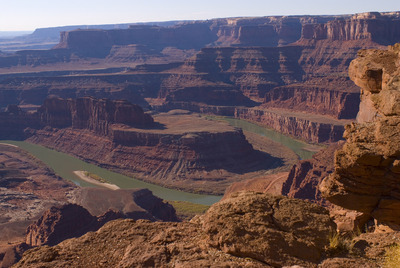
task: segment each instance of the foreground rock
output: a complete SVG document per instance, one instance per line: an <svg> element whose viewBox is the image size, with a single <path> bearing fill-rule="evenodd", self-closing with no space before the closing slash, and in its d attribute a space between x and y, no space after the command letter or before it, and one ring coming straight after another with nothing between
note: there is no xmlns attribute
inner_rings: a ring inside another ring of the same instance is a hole
<svg viewBox="0 0 400 268"><path fill-rule="evenodd" d="M75 204L64 204L66 205L51 208L43 214L43 216L27 228L26 240L26 244L31 246L50 245L55 245L66 239L74 237L78 237L90 231L95 231L107 222L114 219L125 218L123 213L111 210L104 214L98 217L92 216L87 210L80 206Z"/></svg>
<svg viewBox="0 0 400 268"><path fill-rule="evenodd" d="M322 182L320 189L324 196L330 201L343 207L360 211L371 215L380 222L394 226L400 226L400 192L397 186L400 182L400 137L399 133L400 115L400 67L399 63L400 55L400 47L398 44L385 50L361 50L358 58L351 63L349 74L354 82L362 88L362 102L358 119L359 124L352 124L346 128L345 137L347 141L341 150L336 152L335 161L335 172Z"/></svg>
<svg viewBox="0 0 400 268"><path fill-rule="evenodd" d="M334 226L330 220L326 210L315 205L299 200L290 199L283 197L275 197L265 194L239 193L224 201L215 205L203 216L189 223L167 223L125 220L119 220L110 222L96 232L91 232L79 238L67 240L53 247L44 246L26 252L23 258L15 267L86 267L90 266L119 267L130 267L134 266L147 267L152 266L175 267L205 267L209 266L218 267L272 267L298 264L307 267L313 267L320 261L324 252L324 248L328 243L328 237Z"/></svg>
<svg viewBox="0 0 400 268"><path fill-rule="evenodd" d="M292 265L299 264L308 266L312 263L318 263L323 255L324 247L328 245L328 237L335 228L329 217L329 213L323 208L305 201L251 192L247 193L242 193L235 194L229 199L218 203L211 207L201 220L205 231L208 235L208 242L211 246L236 256L252 258L273 266Z"/></svg>
<svg viewBox="0 0 400 268"><path fill-rule="evenodd" d="M41 217L33 223L28 226L25 233L25 241L14 246L10 246L6 247L0 251L0 267L9 267L18 261L22 256L23 252L30 248L38 246L47 245L53 246L67 239L81 236L89 232L96 231L106 223L116 219L123 219L127 218L136 220L143 219L154 221L178 221L174 208L153 195L148 189L134 189L113 191L108 189L80 189L72 191L70 201L80 203L81 205L69 203L52 207L43 213Z"/></svg>

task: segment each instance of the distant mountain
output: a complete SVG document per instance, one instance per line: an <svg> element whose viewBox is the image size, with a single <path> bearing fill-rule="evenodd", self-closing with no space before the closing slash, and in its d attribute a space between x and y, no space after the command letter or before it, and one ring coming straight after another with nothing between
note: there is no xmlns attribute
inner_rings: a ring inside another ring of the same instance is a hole
<svg viewBox="0 0 400 268"><path fill-rule="evenodd" d="M32 33L32 31L0 31L0 39L9 39L25 35L28 35Z"/></svg>
<svg viewBox="0 0 400 268"><path fill-rule="evenodd" d="M28 31L18 31L14 32L0 31L0 50L4 52L15 52L20 50L43 49L49 49L59 43L60 37L60 33L66 31L70 31L78 29L102 29L106 30L117 29L128 29L130 25L148 25L163 26L165 27L174 25L186 21L168 21L164 22L157 22L135 23L116 24L94 25L80 25L66 26L43 28L37 28L34 32Z"/></svg>

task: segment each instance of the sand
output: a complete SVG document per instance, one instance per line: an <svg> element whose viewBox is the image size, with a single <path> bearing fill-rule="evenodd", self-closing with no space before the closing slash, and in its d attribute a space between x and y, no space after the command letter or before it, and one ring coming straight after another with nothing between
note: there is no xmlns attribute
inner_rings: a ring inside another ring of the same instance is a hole
<svg viewBox="0 0 400 268"><path fill-rule="evenodd" d="M81 179L89 183L100 186L113 190L121 189L117 185L108 183L103 183L89 177L84 174L86 172L84 171L74 171L74 174L78 176Z"/></svg>

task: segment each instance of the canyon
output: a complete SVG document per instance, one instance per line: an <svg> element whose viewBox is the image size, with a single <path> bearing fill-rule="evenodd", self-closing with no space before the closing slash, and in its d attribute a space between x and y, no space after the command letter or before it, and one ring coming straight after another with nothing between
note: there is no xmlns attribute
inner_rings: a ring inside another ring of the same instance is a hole
<svg viewBox="0 0 400 268"><path fill-rule="evenodd" d="M2 122L12 128L7 122L12 121L17 128L8 132L11 136L3 138L24 137L28 142L36 143L77 156L87 161L145 181L172 188L201 193L222 194L227 186L234 181L259 176L269 170L285 165L284 160L253 148L241 130L230 126L228 123L208 119L186 111L175 110L150 116L137 105L122 101L85 97L73 99L48 98L35 113L22 112L18 107L10 108L2 114L7 119Z"/></svg>
<svg viewBox="0 0 400 268"><path fill-rule="evenodd" d="M245 118L307 141L316 143L333 142L341 139L345 124L356 117L360 100L359 90L347 77L347 66L356 56L358 50L364 48L380 48L399 41L399 12L371 13L337 16L301 16L217 19L205 21L184 22L167 25L134 25L121 29L79 29L62 32L60 41L53 49L21 51L0 57L0 106L4 108L10 104L22 105L22 109L33 109L41 105L46 98L53 95L63 98L74 98L88 96L99 98L124 99L148 109L163 111L174 109L184 109L199 112ZM313 129L307 132L309 126Z"/></svg>
<svg viewBox="0 0 400 268"><path fill-rule="evenodd" d="M22 258L14 267L117 266L159 266L174 267L218 265L236 267L381 267L385 261L385 252L399 241L398 185L399 173L399 45L385 47L400 41L400 12L370 13L338 16L302 16L222 19L179 23L168 26L133 25L126 29L91 29L62 32L60 43L50 50L17 52L0 57L0 138L25 140L69 153L92 163L168 187L205 193L222 194L229 185L223 200L211 206L205 214L195 217L188 222L179 222L172 207L143 189L119 190L80 188L68 183L60 190L60 205L38 213L28 228L24 243L7 248L0 255L7 266ZM287 168L294 155L284 152L269 154L264 149L273 143L206 115L229 116L253 122L312 143L324 143L328 146L312 157ZM85 223L68 233L65 226L77 224L72 214L78 214ZM331 245L337 235L350 245ZM5 189L14 191L15 177ZM7 150L18 150L8 145ZM33 180L25 174L25 180Z"/></svg>
<svg viewBox="0 0 400 268"><path fill-rule="evenodd" d="M177 221L178 219L172 206L164 203L161 199L156 197L147 189L134 189L113 191L107 189L81 188L70 182L58 176L42 162L25 151L15 146L7 144L0 144L0 186L1 210L0 225L1 230L0 239L0 267L9 267L20 259L23 252L32 247L40 245L57 244L65 239L82 235L89 231L95 231L107 222L119 218L143 219L155 221L160 220ZM73 223L77 223L74 229L64 227Z"/></svg>

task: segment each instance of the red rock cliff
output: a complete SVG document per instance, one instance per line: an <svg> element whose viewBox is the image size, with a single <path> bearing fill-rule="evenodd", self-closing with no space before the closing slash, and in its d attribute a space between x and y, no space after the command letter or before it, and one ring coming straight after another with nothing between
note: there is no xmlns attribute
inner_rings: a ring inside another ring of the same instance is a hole
<svg viewBox="0 0 400 268"><path fill-rule="evenodd" d="M322 40L322 39L346 41L367 39L384 45L387 44L392 44L397 41L400 34L400 17L398 12L382 14L378 12L370 12L366 13L362 13L354 15L349 18L337 18L321 24L307 24L303 25L302 34L302 38L307 39Z"/></svg>
<svg viewBox="0 0 400 268"><path fill-rule="evenodd" d="M58 98L53 98L47 99L43 105L38 109L38 113L44 125L58 128L69 127L80 129L89 129L96 133L104 135L111 135L109 127L113 124L122 124L130 126L151 126L154 122L151 116L147 114L145 114L140 106L132 104L126 101L116 101L105 99L100 99L100 100L88 97L85 98L71 99L66 100Z"/></svg>
<svg viewBox="0 0 400 268"><path fill-rule="evenodd" d="M358 125L354 123L346 127L345 137L347 141L341 150L337 151L335 157L335 172L323 180L319 189L328 200L343 207L360 211L372 215L379 222L393 226L400 226L400 202L398 185L400 181L400 137L399 133L400 111L400 88L399 84L400 72L399 60L400 56L400 45L396 45L385 50L364 50L360 51L358 58L351 63L349 73L354 82L362 88L362 99L366 104L361 107Z"/></svg>

